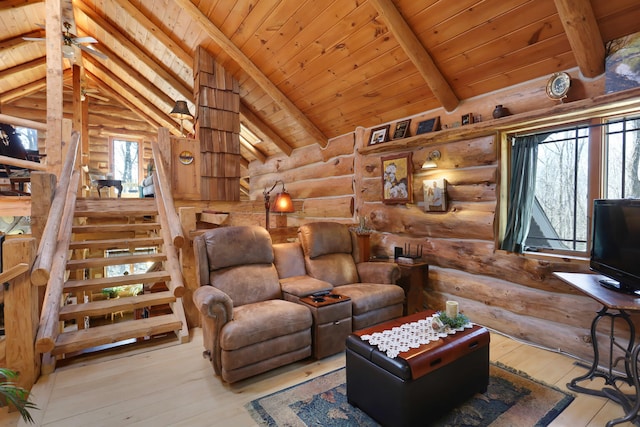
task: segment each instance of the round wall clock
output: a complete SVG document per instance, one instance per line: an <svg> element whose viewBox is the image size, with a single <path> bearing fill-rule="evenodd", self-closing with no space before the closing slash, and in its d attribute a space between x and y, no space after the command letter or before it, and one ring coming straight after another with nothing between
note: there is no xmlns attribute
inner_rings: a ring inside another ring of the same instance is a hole
<svg viewBox="0 0 640 427"><path fill-rule="evenodd" d="M553 74L550 78L547 83L546 90L547 96L552 99L557 100L562 99L566 97L570 88L571 83L571 79L569 75L565 72L558 72Z"/></svg>

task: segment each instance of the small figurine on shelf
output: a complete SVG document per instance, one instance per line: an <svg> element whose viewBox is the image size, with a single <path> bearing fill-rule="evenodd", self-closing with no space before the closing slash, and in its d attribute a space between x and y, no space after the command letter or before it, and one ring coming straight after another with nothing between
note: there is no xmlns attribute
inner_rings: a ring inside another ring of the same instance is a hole
<svg viewBox="0 0 640 427"><path fill-rule="evenodd" d="M368 235L372 233L373 231L372 229L368 227L367 222L367 217L365 216L361 216L363 217L358 217L359 223L357 227L353 227L350 229L356 233L356 234L361 235Z"/></svg>

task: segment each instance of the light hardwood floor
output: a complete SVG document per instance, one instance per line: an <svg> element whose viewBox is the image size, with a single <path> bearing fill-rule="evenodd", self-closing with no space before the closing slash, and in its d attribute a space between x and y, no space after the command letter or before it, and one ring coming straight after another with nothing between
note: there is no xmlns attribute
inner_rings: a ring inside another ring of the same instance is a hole
<svg viewBox="0 0 640 427"><path fill-rule="evenodd" d="M38 425L50 427L95 426L220 426L239 427L256 425L244 408L246 403L258 397L271 393L344 366L344 355L340 354L317 361L307 360L231 385L226 385L216 378L208 361L201 357L202 349L201 329L194 329L190 343L130 354L125 354L73 364L59 369L51 375L41 378L32 390L34 401L40 409L33 413ZM566 390L565 384L586 371L575 364L572 358L515 341L495 333L491 333L490 358L522 371L539 380ZM555 427L604 426L608 420L622 416L622 408L606 399L578 394L573 402L551 425ZM26 426L15 413L1 412L0 426ZM633 424L626 423L619 426L628 427Z"/></svg>

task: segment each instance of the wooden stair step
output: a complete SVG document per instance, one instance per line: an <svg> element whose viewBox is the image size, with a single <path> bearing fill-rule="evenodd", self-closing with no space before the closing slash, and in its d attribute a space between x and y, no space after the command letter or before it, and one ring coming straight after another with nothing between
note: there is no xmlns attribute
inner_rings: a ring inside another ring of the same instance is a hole
<svg viewBox="0 0 640 427"><path fill-rule="evenodd" d="M71 270L91 268L98 268L107 266L127 264L133 264L147 262L160 262L166 260L166 254L162 253L154 253L150 254L140 254L121 256L115 256L103 258L95 258L75 259L67 261L67 270Z"/></svg>
<svg viewBox="0 0 640 427"><path fill-rule="evenodd" d="M147 223L129 223L115 224L93 225L76 225L72 227L72 233L78 234L91 233L103 233L126 232L132 231L139 232L151 231L160 229L161 225L157 222L149 222Z"/></svg>
<svg viewBox="0 0 640 427"><path fill-rule="evenodd" d="M128 217L135 217L154 216L158 214L158 209L155 199L128 199L124 198L114 199L84 199L80 198L76 200L75 213L75 217L117 217L121 218Z"/></svg>
<svg viewBox="0 0 640 427"><path fill-rule="evenodd" d="M159 272L154 272L139 274L132 274L121 276L105 278L99 278L80 280L70 280L65 283L64 288L64 292L69 292L90 291L119 286L150 283L161 282L165 282L170 280L170 274L165 271L157 271Z"/></svg>
<svg viewBox="0 0 640 427"><path fill-rule="evenodd" d="M59 316L60 320L69 320L83 316L99 316L121 311L131 311L145 307L157 306L171 303L176 301L175 296L169 291L146 294L142 294L134 296L115 298L85 303L73 304L69 304L62 307Z"/></svg>
<svg viewBox="0 0 640 427"><path fill-rule="evenodd" d="M69 248L70 250L81 249L121 249L128 248L133 249L153 246L157 246L163 243L163 239L160 237L146 237L144 238L136 238L114 239L94 240L74 241L70 242Z"/></svg>
<svg viewBox="0 0 640 427"><path fill-rule="evenodd" d="M116 218L139 217L154 217L158 215L157 209L144 209L140 208L142 209L121 211L113 210L104 211L94 210L80 210L76 209L74 213L74 217L99 218Z"/></svg>
<svg viewBox="0 0 640 427"><path fill-rule="evenodd" d="M75 352L86 349L103 345L111 344L128 339L137 338L175 331L179 331L182 326L182 322L173 314L166 315L136 320L126 321L74 331L62 333L57 337L55 347L51 353L57 355Z"/></svg>

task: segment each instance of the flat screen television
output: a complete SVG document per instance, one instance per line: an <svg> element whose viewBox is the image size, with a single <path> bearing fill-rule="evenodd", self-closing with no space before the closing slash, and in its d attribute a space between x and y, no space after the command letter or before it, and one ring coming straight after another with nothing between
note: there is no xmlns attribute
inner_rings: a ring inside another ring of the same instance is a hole
<svg viewBox="0 0 640 427"><path fill-rule="evenodd" d="M600 282L603 286L623 292L632 293L640 293L640 199L596 199L594 203L592 218L592 242L590 260L590 269L605 276Z"/></svg>

